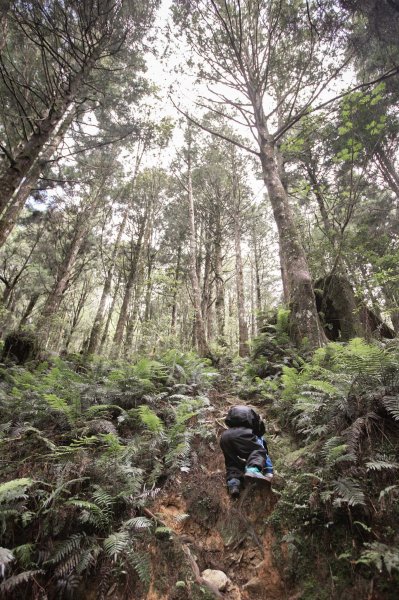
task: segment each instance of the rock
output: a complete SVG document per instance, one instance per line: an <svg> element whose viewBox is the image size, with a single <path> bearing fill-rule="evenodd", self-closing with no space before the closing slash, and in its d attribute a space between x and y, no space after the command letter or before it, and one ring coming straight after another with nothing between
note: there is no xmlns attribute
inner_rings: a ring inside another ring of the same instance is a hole
<svg viewBox="0 0 399 600"><path fill-rule="evenodd" d="M206 569L201 573L202 578L209 584L216 588L220 591L224 591L229 583L229 579L223 571L210 569Z"/></svg>

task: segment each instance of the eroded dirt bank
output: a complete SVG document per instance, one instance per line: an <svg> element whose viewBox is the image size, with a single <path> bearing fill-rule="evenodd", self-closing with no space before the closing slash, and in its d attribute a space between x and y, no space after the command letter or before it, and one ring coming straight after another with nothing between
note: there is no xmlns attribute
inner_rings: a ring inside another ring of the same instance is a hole
<svg viewBox="0 0 399 600"><path fill-rule="evenodd" d="M231 405L243 402L226 394L214 392L211 396L211 405L206 417L206 424L212 432L208 440L199 439L194 442L195 455L192 467L189 472L182 472L165 486L151 508L151 512L158 520L160 537L158 547L152 551L152 563L153 575L151 587L146 600L171 600L221 597L230 600L278 600L290 597L273 562L273 534L266 521L278 499L267 483L249 483L238 500L232 501L228 496L225 484L223 456L219 448L218 439L223 427L223 417ZM229 582L221 592L203 582L201 575L205 569L220 570L228 576Z"/></svg>

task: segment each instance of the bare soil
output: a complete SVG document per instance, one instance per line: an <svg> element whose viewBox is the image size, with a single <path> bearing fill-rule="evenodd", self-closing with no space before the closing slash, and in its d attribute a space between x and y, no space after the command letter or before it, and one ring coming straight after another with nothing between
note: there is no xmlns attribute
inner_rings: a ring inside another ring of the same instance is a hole
<svg viewBox="0 0 399 600"><path fill-rule="evenodd" d="M209 426L215 432L209 442L199 438L194 443L197 459L188 473L181 473L165 486L151 508L152 513L173 532L174 559L179 560L176 550L179 546L188 567L186 581L176 585L176 572L181 567L171 560L168 572L159 553L154 554L153 581L145 600L185 599L201 597L193 592L192 585L198 585L204 599L217 597L232 600L277 600L290 598L273 560L273 534L266 521L278 500L270 484L256 481L247 483L238 500L229 499L225 482L224 460L218 441L223 428L223 419L230 405L244 403L236 398L216 392L211 397L213 409L208 418ZM200 574L205 569L222 570L232 581L224 592L217 594L202 584Z"/></svg>

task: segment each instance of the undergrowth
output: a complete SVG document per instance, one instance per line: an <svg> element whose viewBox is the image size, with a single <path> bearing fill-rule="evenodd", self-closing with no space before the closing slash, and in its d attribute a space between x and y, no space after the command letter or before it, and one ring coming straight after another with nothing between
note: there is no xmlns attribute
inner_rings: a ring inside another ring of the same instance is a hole
<svg viewBox="0 0 399 600"><path fill-rule="evenodd" d="M115 583L127 593L136 586L148 587L151 576L148 543L155 531L155 525L142 511L169 476L179 470L190 470L194 423L197 435L208 436L208 430L199 423L199 416L210 404L205 394L217 375L206 362L191 354L170 351L156 360L142 359L134 364L122 363L113 364L101 359L86 362L79 356L36 364L29 369L10 364L0 366L0 442L2 482L0 486L0 595L10 598L30 598L63 599L83 597L94 580L98 598L105 598Z"/></svg>
<svg viewBox="0 0 399 600"><path fill-rule="evenodd" d="M398 496L399 448L399 348L397 343L367 343L361 339L353 339L348 344L332 343L314 353L313 358L296 368L284 366L280 389L274 404L274 412L283 428L290 430L295 450L290 452L282 441L273 445L278 456L277 467L285 482L278 505L269 520L285 545L286 574L291 583L301 583L304 599L368 597L396 598L399 581L399 537L397 527L399 512ZM320 580L327 582L323 591L320 587Z"/></svg>

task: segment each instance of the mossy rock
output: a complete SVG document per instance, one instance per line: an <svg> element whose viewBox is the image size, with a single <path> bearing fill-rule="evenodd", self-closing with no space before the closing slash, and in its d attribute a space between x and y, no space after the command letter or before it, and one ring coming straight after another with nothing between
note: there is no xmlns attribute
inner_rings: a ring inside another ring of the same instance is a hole
<svg viewBox="0 0 399 600"><path fill-rule="evenodd" d="M25 364L25 363L40 358L40 346L38 338L34 333L26 331L15 331L10 333L5 337L4 346L2 354L2 360L10 360L18 364Z"/></svg>

